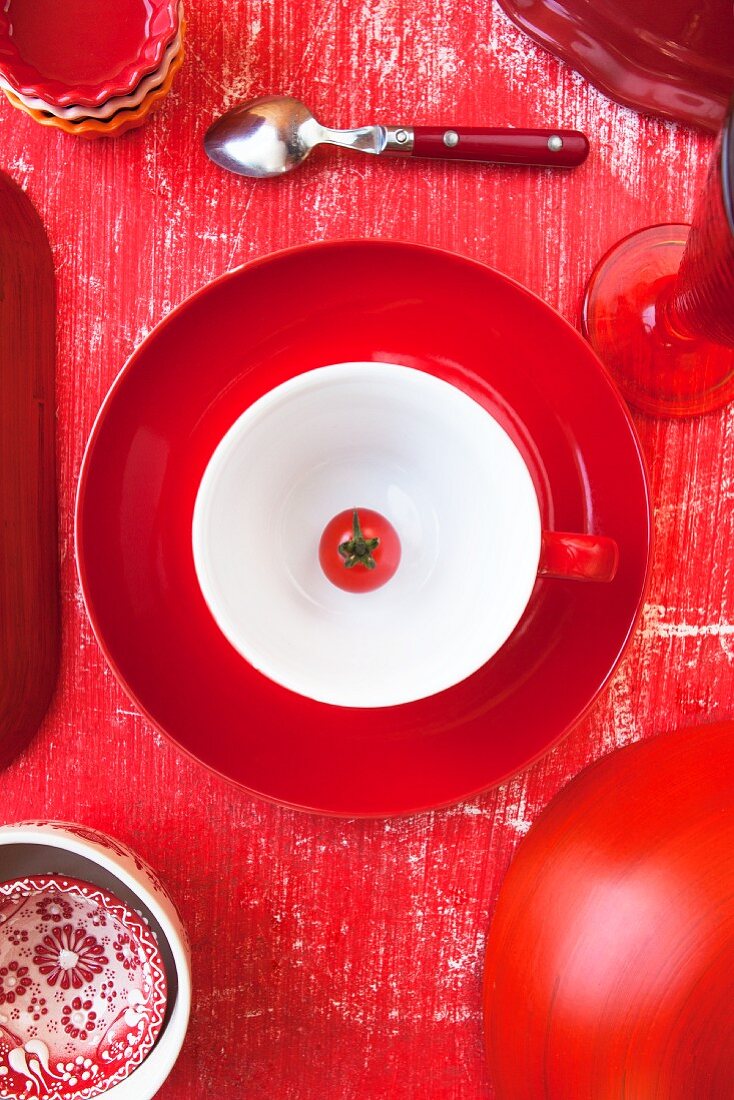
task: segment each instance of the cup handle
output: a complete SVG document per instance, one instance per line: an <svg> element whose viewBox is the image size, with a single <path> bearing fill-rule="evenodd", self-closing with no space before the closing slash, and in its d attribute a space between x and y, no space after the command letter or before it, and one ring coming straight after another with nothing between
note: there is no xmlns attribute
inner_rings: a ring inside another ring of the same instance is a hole
<svg viewBox="0 0 734 1100"><path fill-rule="evenodd" d="M586 581L609 582L613 580L617 571L619 560L619 551L617 543L613 539L602 535L570 533L553 531L543 532L542 537L540 560L538 572L539 576Z"/></svg>

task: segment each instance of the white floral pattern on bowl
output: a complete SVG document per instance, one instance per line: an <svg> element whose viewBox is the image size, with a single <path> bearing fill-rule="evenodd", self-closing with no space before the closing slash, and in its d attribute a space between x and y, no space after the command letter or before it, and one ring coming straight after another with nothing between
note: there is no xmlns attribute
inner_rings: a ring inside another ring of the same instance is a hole
<svg viewBox="0 0 734 1100"><path fill-rule="evenodd" d="M62 876L34 876L0 884L0 1097L17 1100L93 1100L129 1076L150 1053L163 1025L167 999L167 980L154 934L138 915L110 893L91 884Z"/></svg>
<svg viewBox="0 0 734 1100"><path fill-rule="evenodd" d="M126 891L125 896L136 912L142 911L154 921L162 938L161 945L170 956L165 964L168 978L168 1006L164 1027L153 1049L139 1068L109 1093L110 1100L154 1100L175 1064L186 1036L192 1000L191 949L187 930L175 901L155 871L126 843L86 824L51 820L32 820L0 826L0 865L13 869L0 878L10 879L42 870L36 865L26 870L23 863L35 852L46 851L46 872L59 862L67 865L65 870L72 877L95 881L97 875L110 876L119 884L119 890L107 883L115 894Z"/></svg>

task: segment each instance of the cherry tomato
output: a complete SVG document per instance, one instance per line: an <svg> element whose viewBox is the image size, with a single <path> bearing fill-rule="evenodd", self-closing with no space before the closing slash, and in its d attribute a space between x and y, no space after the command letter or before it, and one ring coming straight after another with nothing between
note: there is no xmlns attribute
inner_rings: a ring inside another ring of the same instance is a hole
<svg viewBox="0 0 734 1100"><path fill-rule="evenodd" d="M382 586L393 577L399 565L401 554L400 540L392 524L377 512L364 508L356 508L339 513L327 525L322 535L319 546L319 560L324 573L331 582L341 589L352 592L372 591Z"/></svg>

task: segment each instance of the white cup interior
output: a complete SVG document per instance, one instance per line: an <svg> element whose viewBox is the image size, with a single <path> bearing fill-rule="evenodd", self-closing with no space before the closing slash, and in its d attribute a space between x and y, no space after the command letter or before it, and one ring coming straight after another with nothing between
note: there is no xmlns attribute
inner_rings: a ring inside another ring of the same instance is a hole
<svg viewBox="0 0 734 1100"><path fill-rule="evenodd" d="M521 618L535 582L540 552L541 527L538 502L528 467L508 434L484 408L456 387L419 370L383 363L344 363L306 372L277 387L247 409L222 439L207 467L196 498L192 534L194 561L202 593L221 631L248 662L282 686L321 702L348 707L381 707L407 703L445 690L475 672L502 646ZM334 514L356 507L375 509L393 523L401 540L402 558L396 575L376 592L350 593L337 588L323 574L317 554L322 531Z"/></svg>

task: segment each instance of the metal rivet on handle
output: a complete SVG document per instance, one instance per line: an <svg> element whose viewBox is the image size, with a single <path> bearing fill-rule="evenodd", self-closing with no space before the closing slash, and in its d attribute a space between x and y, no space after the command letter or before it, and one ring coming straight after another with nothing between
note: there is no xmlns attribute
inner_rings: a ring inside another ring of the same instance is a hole
<svg viewBox="0 0 734 1100"><path fill-rule="evenodd" d="M553 135L548 138L547 144L550 151L557 152L563 148L563 139L558 135Z"/></svg>
<svg viewBox="0 0 734 1100"><path fill-rule="evenodd" d="M405 144L408 140L408 134L405 130L401 129L395 132L394 136L396 141L401 144Z"/></svg>
<svg viewBox="0 0 734 1100"><path fill-rule="evenodd" d="M443 136L443 142L447 147L452 148L458 145L460 139L458 133L452 130L447 130Z"/></svg>

